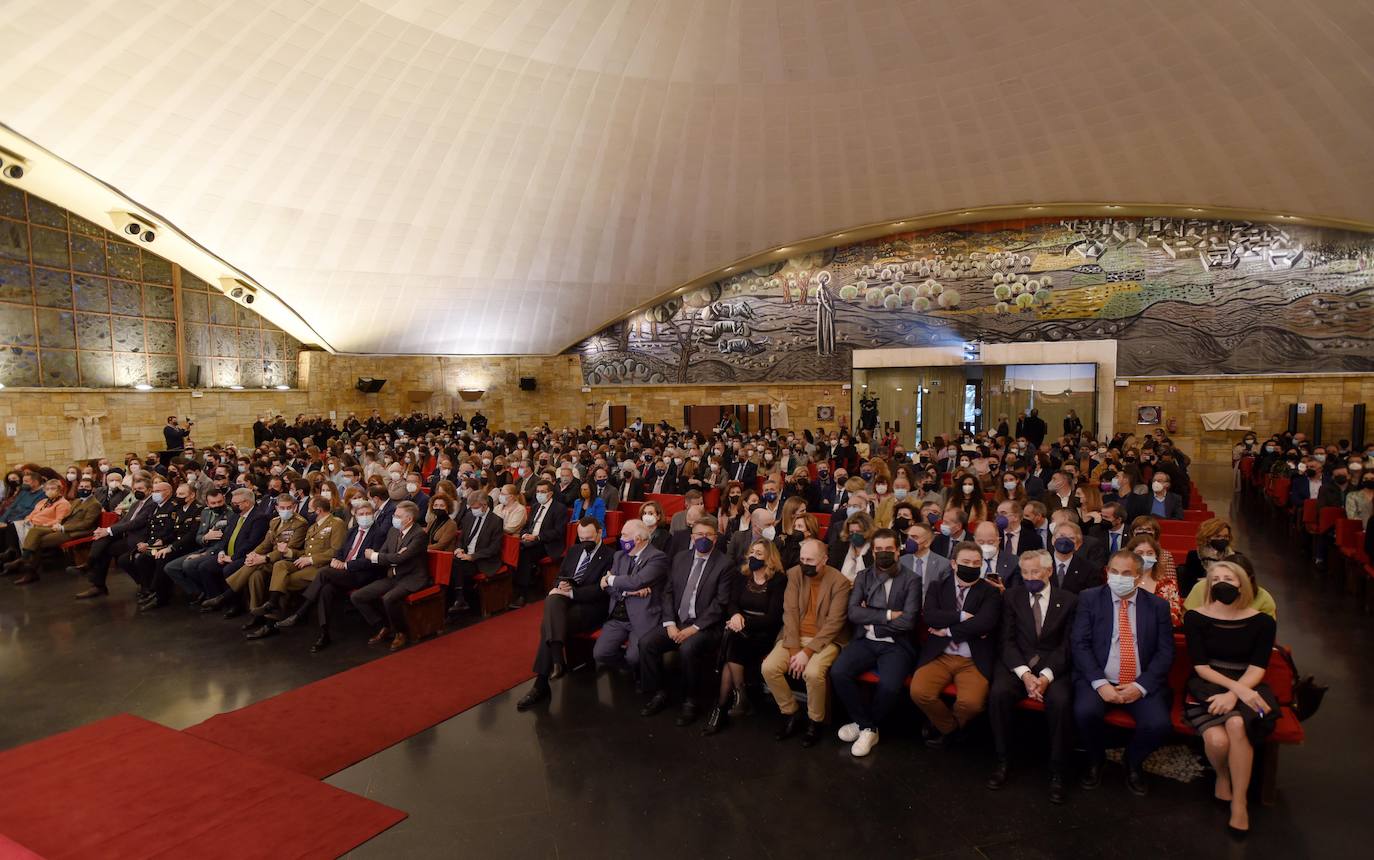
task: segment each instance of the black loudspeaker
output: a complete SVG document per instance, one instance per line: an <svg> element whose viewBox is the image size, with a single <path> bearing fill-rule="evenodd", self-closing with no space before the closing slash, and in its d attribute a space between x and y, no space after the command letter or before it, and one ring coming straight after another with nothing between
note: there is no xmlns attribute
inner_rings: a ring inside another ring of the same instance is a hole
<svg viewBox="0 0 1374 860"><path fill-rule="evenodd" d="M188 373L188 384L190 388L199 388L201 379L202 367L200 364L192 364Z"/></svg>
<svg viewBox="0 0 1374 860"><path fill-rule="evenodd" d="M521 377L519 383L520 389L524 391L534 391L537 387L537 382L535 377Z"/></svg>
<svg viewBox="0 0 1374 860"><path fill-rule="evenodd" d="M1291 435L1297 433L1298 421L1298 408L1296 402L1289 405L1288 409L1287 428L1287 433Z"/></svg>
<svg viewBox="0 0 1374 860"><path fill-rule="evenodd" d="M1353 405L1352 416L1352 424L1350 436L1352 449L1358 451L1364 448L1365 440L1366 404L1361 403Z"/></svg>
<svg viewBox="0 0 1374 860"><path fill-rule="evenodd" d="M1313 407L1313 426L1312 441L1314 445L1322 445L1322 418L1323 408L1322 404L1315 404Z"/></svg>
<svg viewBox="0 0 1374 860"><path fill-rule="evenodd" d="M368 377L359 377L355 386L359 391L370 394L380 392L387 380Z"/></svg>

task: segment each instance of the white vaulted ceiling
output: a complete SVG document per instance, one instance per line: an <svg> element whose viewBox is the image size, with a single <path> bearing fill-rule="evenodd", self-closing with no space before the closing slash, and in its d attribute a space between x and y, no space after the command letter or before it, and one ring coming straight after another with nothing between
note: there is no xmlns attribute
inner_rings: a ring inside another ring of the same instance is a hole
<svg viewBox="0 0 1374 860"><path fill-rule="evenodd" d="M336 350L392 353L551 353L679 283L757 252L852 226L939 211L1008 203L1094 200L1218 205L1374 222L1374 5L1354 0L1045 0L369 0L7 0L0 11L0 121L165 216L192 238L282 297Z"/></svg>

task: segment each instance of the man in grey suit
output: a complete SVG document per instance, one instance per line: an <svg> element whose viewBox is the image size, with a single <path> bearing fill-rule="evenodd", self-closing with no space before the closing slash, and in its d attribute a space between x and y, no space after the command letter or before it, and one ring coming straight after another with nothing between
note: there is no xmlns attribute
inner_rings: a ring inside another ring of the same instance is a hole
<svg viewBox="0 0 1374 860"><path fill-rule="evenodd" d="M930 587L950 575L951 567L949 559L934 552L931 548L934 538L934 531L931 525L924 520L917 520L906 529L905 542L899 564L904 569L913 572L921 586L921 606Z"/></svg>
<svg viewBox="0 0 1374 860"><path fill-rule="evenodd" d="M504 533L503 518L490 512L490 499L485 494L473 492L468 495L466 511L459 524L460 540L454 550L450 581L456 588L457 594L447 613L451 616L467 611L469 607L467 596L473 592L472 582L478 574L492 575L501 568Z"/></svg>
<svg viewBox="0 0 1374 860"><path fill-rule="evenodd" d="M733 569L739 569L751 545L760 538L771 541L775 538L774 514L761 506L750 514L750 530L737 532L730 537L727 554Z"/></svg>
<svg viewBox="0 0 1374 860"><path fill-rule="evenodd" d="M604 503L607 511L615 510L618 506L621 499L620 489L613 483L609 481L609 469L605 466L597 466L593 473L594 481L598 496Z"/></svg>
<svg viewBox="0 0 1374 860"><path fill-rule="evenodd" d="M684 497L685 503L684 509L674 514L670 522L670 530L675 535L680 532L690 532L694 524L705 512L703 505L703 495L700 490L692 489L687 492ZM688 512L696 508L694 516L689 519Z"/></svg>
<svg viewBox="0 0 1374 860"><path fill-rule="evenodd" d="M709 662L717 653L723 630L725 606L728 599L732 564L724 554L716 552L718 533L716 519L708 515L698 520L692 531L693 546L672 559L670 572L661 592L660 605L661 624L643 638L642 645L641 678L643 691L651 697L641 713L651 717L666 708L668 696L662 684L663 654L673 650L680 651L683 701L676 725L685 726L694 721L698 713L698 705L694 698Z"/></svg>
<svg viewBox="0 0 1374 860"><path fill-rule="evenodd" d="M641 519L630 519L624 523L621 532L621 551L616 554L610 572L602 577L602 588L609 595L609 615L594 646L593 655L596 665L636 668L639 664L641 639L660 625L659 593L668 571L667 555L650 545L651 530Z"/></svg>
<svg viewBox="0 0 1374 860"><path fill-rule="evenodd" d="M393 523L380 550L366 550L366 558L384 570L382 577L354 591L350 598L369 626L381 628L368 642L375 645L392 636L390 650L395 651L405 646L408 640L405 630L404 603L407 596L430 586L427 560L428 536L424 528L417 523L420 508L413 502L406 500L396 504Z"/></svg>

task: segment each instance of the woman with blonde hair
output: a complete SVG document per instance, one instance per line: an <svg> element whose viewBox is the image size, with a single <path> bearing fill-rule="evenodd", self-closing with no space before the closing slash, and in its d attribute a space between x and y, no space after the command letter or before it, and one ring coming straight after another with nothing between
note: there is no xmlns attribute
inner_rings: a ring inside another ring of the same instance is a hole
<svg viewBox="0 0 1374 860"><path fill-rule="evenodd" d="M774 543L760 537L751 544L737 576L732 579L726 614L725 632L721 647L724 664L718 701L706 721L702 734L713 735L723 728L727 718L745 717L752 709L745 693L746 667L758 668L773 646L782 625L783 599L786 583L781 558Z"/></svg>
<svg viewBox="0 0 1374 860"><path fill-rule="evenodd" d="M1227 560L1215 560L1205 572L1205 594L1202 606L1186 613L1183 626L1193 670L1185 686L1184 717L1203 738L1206 755L1216 773L1215 798L1230 805L1229 830L1240 835L1249 831L1247 799L1255 746L1272 731L1280 712L1276 697L1264 681L1276 636L1275 619L1251 608L1255 588L1243 566Z"/></svg>

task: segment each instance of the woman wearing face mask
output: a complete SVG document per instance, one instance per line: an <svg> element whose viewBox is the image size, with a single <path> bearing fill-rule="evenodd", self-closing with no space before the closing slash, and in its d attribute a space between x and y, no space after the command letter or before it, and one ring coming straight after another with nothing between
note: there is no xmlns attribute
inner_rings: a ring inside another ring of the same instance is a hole
<svg viewBox="0 0 1374 860"><path fill-rule="evenodd" d="M1264 680L1277 633L1274 619L1250 607L1255 589L1245 570L1238 564L1218 560L1208 570L1204 581L1205 595L1202 605L1186 614L1183 624L1193 671L1185 686L1184 717L1203 738L1206 755L1217 774L1213 796L1230 806L1229 830L1243 834L1249 830L1247 795L1253 765L1254 747L1271 732L1279 716L1277 699Z"/></svg>
<svg viewBox="0 0 1374 860"><path fill-rule="evenodd" d="M982 490L977 478L970 473L961 471L955 474L953 481L946 494L945 507L956 506L963 510L967 518L967 526L970 531L980 522L988 519L988 508L982 497Z"/></svg>
<svg viewBox="0 0 1374 860"><path fill-rule="evenodd" d="M596 519L604 531L606 508L604 500L598 495L597 488L593 482L583 480L578 487L578 495L573 504L572 522L577 522L584 516L590 516Z"/></svg>
<svg viewBox="0 0 1374 860"><path fill-rule="evenodd" d="M720 506L717 512L717 521L724 524L722 534L730 535L739 530L741 520L747 519L747 512L744 507L743 498L743 487L740 482L731 480L726 485L720 495Z"/></svg>
<svg viewBox="0 0 1374 860"><path fill-rule="evenodd" d="M724 727L728 718L740 718L752 712L745 686L747 666L756 671L772 648L782 626L783 604L786 583L785 566L773 542L757 538L750 546L738 575L732 578L726 612L725 632L721 647L722 658L724 663L718 700L703 729L705 735L714 734Z"/></svg>
<svg viewBox="0 0 1374 860"><path fill-rule="evenodd" d="M892 512L896 502L892 489L892 483L886 478L875 478L872 489L873 515L876 527L881 528L890 527Z"/></svg>
<svg viewBox="0 0 1374 860"><path fill-rule="evenodd" d="M1081 524L1096 523L1101 523L1101 514L1102 498L1099 490L1090 484L1082 484L1075 488L1075 502Z"/></svg>
<svg viewBox="0 0 1374 860"><path fill-rule="evenodd" d="M665 515L663 509L658 502L652 501L646 503L641 507L640 518L651 530L649 541L656 548L667 553L671 542L670 520Z"/></svg>
<svg viewBox="0 0 1374 860"><path fill-rule="evenodd" d="M433 497L429 505L427 534L429 538L429 549L452 552L457 545L458 535L458 525L452 514L457 508L457 503L453 498L440 494Z"/></svg>
<svg viewBox="0 0 1374 860"><path fill-rule="evenodd" d="M1220 517L1214 517L1199 524L1196 534L1196 548L1189 551L1183 567L1179 573L1180 590L1185 594L1189 594L1194 586L1204 578L1207 568L1216 561L1229 559L1236 553L1232 544L1232 527L1228 520Z"/></svg>
<svg viewBox="0 0 1374 860"><path fill-rule="evenodd" d="M1029 496L1021 479L1016 473L1009 471L1002 474L997 480L997 486L994 494L994 498L997 504L1013 499L1024 507L1030 500Z"/></svg>
<svg viewBox="0 0 1374 860"><path fill-rule="evenodd" d="M785 505L783 514L778 520L778 530L781 539L777 541L781 555L783 569L789 569L799 563L801 546L805 539L820 538L818 520L807 512L801 503L790 507L793 500L789 500L789 505ZM784 524L791 524L784 531Z"/></svg>
<svg viewBox="0 0 1374 860"><path fill-rule="evenodd" d="M1374 510L1374 472L1365 469L1360 460L1350 461L1348 467L1352 489L1346 495L1345 506L1346 516L1362 523L1363 528L1369 529L1371 514Z"/></svg>
<svg viewBox="0 0 1374 860"><path fill-rule="evenodd" d="M1139 587L1169 602L1172 627L1177 628L1182 625L1185 611L1177 580L1170 568L1166 569L1160 561L1166 553L1155 539L1145 534L1141 534L1130 539L1124 544L1124 548L1134 551L1142 558L1144 572L1139 582Z"/></svg>

